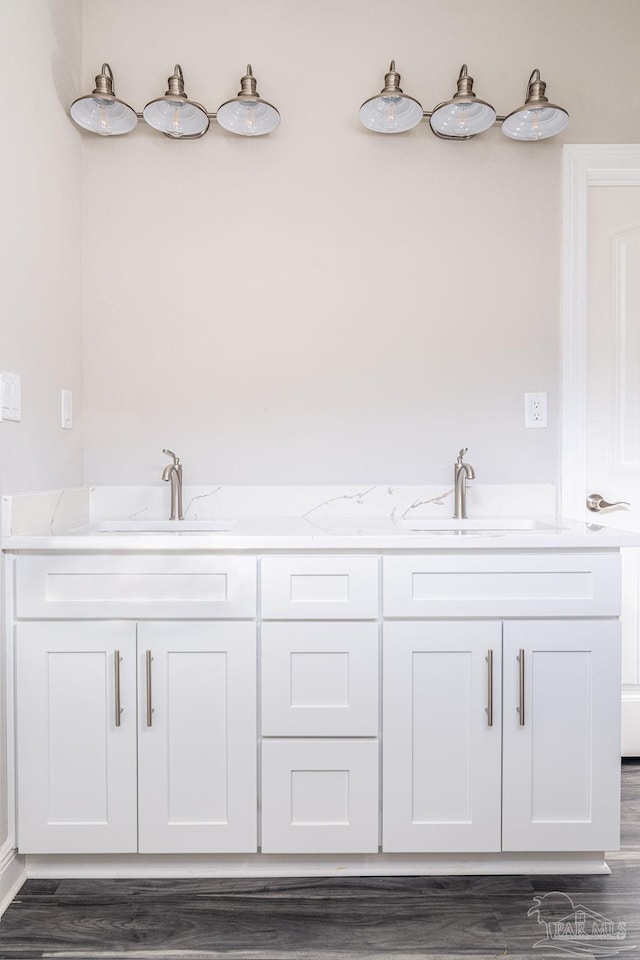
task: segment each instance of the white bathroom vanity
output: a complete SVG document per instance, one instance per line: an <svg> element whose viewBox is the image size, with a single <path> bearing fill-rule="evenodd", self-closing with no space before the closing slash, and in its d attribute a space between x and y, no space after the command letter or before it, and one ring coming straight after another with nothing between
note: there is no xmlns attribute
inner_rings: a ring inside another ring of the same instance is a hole
<svg viewBox="0 0 640 960"><path fill-rule="evenodd" d="M31 876L124 876L606 872L605 852L619 845L620 707L620 547L626 535L581 524L545 524L534 520L306 519L285 518L184 524L110 520L4 537L15 807L11 811L16 844Z"/></svg>

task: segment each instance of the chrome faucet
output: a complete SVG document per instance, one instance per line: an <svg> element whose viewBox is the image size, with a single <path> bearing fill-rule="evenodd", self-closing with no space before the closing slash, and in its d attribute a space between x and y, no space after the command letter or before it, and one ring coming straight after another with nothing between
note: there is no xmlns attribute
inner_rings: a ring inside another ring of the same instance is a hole
<svg viewBox="0 0 640 960"><path fill-rule="evenodd" d="M167 465L164 469L162 475L163 480L171 483L171 507L170 520L183 520L182 493L182 466L178 457L170 449L163 449L163 453L174 459L172 463Z"/></svg>
<svg viewBox="0 0 640 960"><path fill-rule="evenodd" d="M466 488L467 480L471 480L475 479L475 473L473 468L470 464L464 463L463 458L467 452L467 448L462 448L459 453L456 461L454 465L454 489L455 501L453 519L467 519L466 504Z"/></svg>

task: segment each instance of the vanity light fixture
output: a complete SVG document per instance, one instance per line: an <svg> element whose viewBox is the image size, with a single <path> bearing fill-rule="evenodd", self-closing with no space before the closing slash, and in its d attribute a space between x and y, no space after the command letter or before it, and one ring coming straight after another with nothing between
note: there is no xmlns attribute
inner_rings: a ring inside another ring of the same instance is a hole
<svg viewBox="0 0 640 960"><path fill-rule="evenodd" d="M143 108L143 119L149 125L172 138L198 139L209 129L210 121L205 108L198 103L187 98L184 87L184 80L181 66L176 63L173 75L168 78L168 89L164 96L151 101Z"/></svg>
<svg viewBox="0 0 640 960"><path fill-rule="evenodd" d="M564 130L569 122L569 114L565 109L549 102L545 94L546 84L540 79L540 70L536 69L532 72L528 83L525 104L507 116L502 123L502 132L511 139L532 141L548 138Z"/></svg>
<svg viewBox="0 0 640 960"><path fill-rule="evenodd" d="M132 108L115 96L113 73L108 63L103 63L100 74L95 77L95 88L91 95L79 98L73 102L70 108L70 114L74 122L85 129L103 136L120 135L128 133L135 128L138 122L138 116Z"/></svg>
<svg viewBox="0 0 640 960"><path fill-rule="evenodd" d="M248 64L246 73L241 79L241 89L238 93L237 97L222 104L218 109L216 117L218 123L225 129L233 133L246 136L253 136L267 134L274 131L280 124L280 114L274 106L261 99L257 92L257 82L253 75L251 64Z"/></svg>
<svg viewBox="0 0 640 960"><path fill-rule="evenodd" d="M457 90L452 99L436 106L430 117L430 126L436 136L448 139L467 139L488 129L495 123L497 112L490 104L477 98L473 90L473 78L468 75L467 65L463 64L457 82Z"/></svg>
<svg viewBox="0 0 640 960"><path fill-rule="evenodd" d="M496 122L501 123L503 133L514 140L541 140L555 135L565 129L569 121L569 114L565 109L549 102L545 94L546 84L541 80L539 69L533 71L528 83L525 104L506 116L498 116L493 106L477 97L473 91L473 78L468 75L467 64L462 64L457 83L457 90L451 99L439 104L431 111L424 111L416 99L405 94L400 87L400 77L395 68L395 61L391 61L390 70L385 76L385 85L380 94L365 101L360 108L359 117L364 126L376 132L385 133L400 133L415 127L423 119L429 119L431 130L438 138L452 140L468 140L493 126Z"/></svg>
<svg viewBox="0 0 640 960"><path fill-rule="evenodd" d="M134 129L139 118L171 139L193 140L201 138L209 128L211 120L216 120L225 129L233 133L248 136L260 136L274 131L280 123L280 114L273 105L263 100L257 92L257 83L250 64L241 80L241 89L236 98L225 102L216 113L209 112L199 103L188 98L184 88L184 77L180 64L176 64L173 73L168 79L168 89L164 95L149 102L141 114L116 98L113 88L113 74L109 65L105 63L96 79L96 87L91 95L80 98L72 103L70 113L75 123L87 130L106 136L127 133Z"/></svg>
<svg viewBox="0 0 640 960"><path fill-rule="evenodd" d="M359 117L363 125L376 132L383 133L397 133L406 131L413 128L423 119L424 113L421 104L414 98L404 95L400 85L401 75L395 70L395 61L391 60L389 72L385 76L385 85L379 94L365 101L360 108Z"/></svg>

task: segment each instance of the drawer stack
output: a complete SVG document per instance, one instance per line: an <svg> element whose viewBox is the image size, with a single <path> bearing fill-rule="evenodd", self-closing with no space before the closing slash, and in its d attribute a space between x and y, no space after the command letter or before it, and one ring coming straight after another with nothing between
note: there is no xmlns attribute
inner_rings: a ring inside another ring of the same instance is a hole
<svg viewBox="0 0 640 960"><path fill-rule="evenodd" d="M262 852L267 853L365 853L378 851L379 766L378 643L378 561L375 557L270 557L262 560Z"/></svg>

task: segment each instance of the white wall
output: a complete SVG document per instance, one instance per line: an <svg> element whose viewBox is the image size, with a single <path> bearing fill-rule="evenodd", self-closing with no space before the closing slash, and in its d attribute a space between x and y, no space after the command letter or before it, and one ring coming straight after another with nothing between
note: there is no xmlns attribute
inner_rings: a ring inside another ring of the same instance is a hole
<svg viewBox="0 0 640 960"><path fill-rule="evenodd" d="M3 281L0 285L0 368L22 375L22 422L0 422L0 489L2 493L82 484L81 257L81 138L64 113L80 84L81 0L0 0L0 57L7 86L2 109L4 135L1 161L1 200L0 261ZM4 666L0 663L0 848L7 835L5 764ZM73 389L75 406L75 427L69 432L60 428L60 388Z"/></svg>
<svg viewBox="0 0 640 960"><path fill-rule="evenodd" d="M454 456L463 443L482 482L558 481L561 143L568 141L628 141L640 134L640 106L635 75L640 6L635 0L542 0L536 7L507 0L244 0L183 0L178 9L166 0L84 0L84 82L87 89L104 59L116 72L118 93L138 109L163 91L176 60L183 66L188 94L212 109L236 91L247 60L252 61L262 95L280 107L283 125L272 136L254 140L231 136L215 126L199 143L172 143L145 126L118 140L84 139L87 474L88 483L147 483L158 479L165 444L181 453L188 483L437 482L448 481ZM540 67L550 96L568 107L573 119L564 136L531 145L509 142L497 128L469 143L444 143L433 137L426 124L405 135L385 138L368 132L357 122L358 105L379 89L392 56L403 76L403 87L429 107L451 95L463 59L476 79L476 91L504 113L521 104L531 68ZM523 392L549 391L550 429L523 430Z"/></svg>

